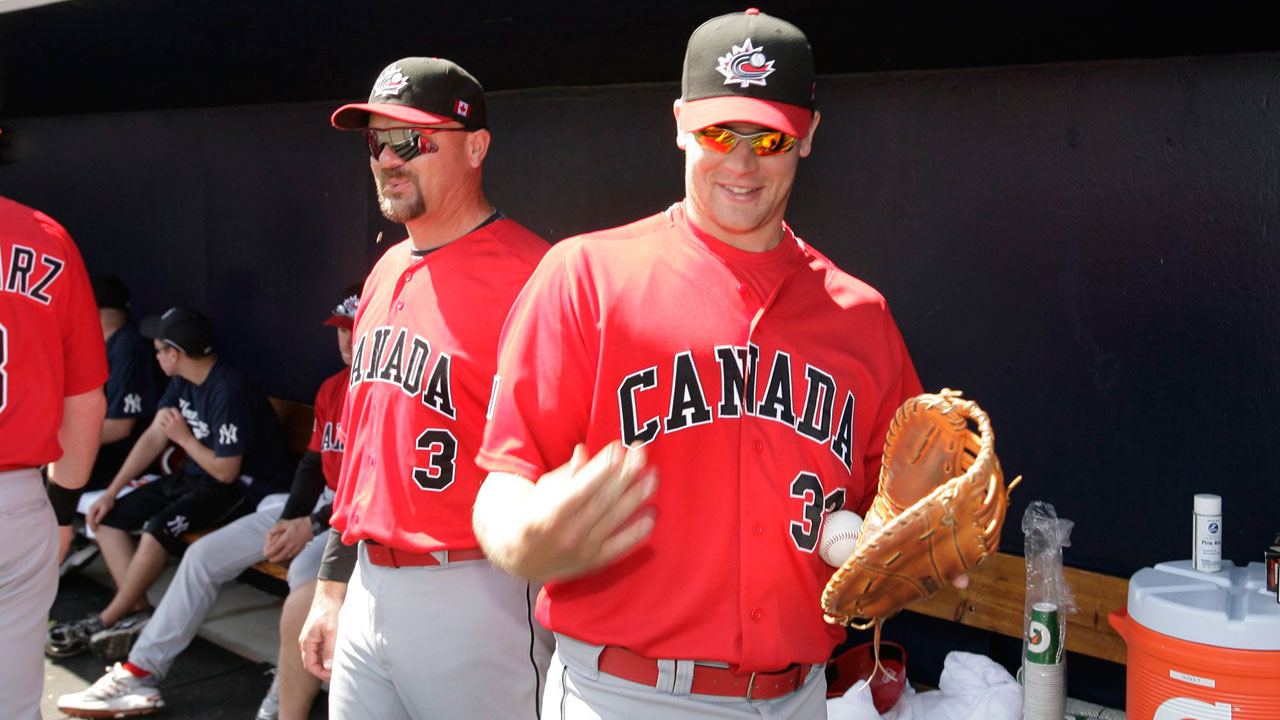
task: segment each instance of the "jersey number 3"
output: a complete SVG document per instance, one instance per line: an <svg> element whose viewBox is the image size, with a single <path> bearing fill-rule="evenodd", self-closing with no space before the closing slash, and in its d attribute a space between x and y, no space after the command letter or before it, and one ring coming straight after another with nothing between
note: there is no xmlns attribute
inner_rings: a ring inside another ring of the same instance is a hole
<svg viewBox="0 0 1280 720"><path fill-rule="evenodd" d="M414 466L413 477L419 488L430 491L442 491L454 482L455 474L455 464L457 453L457 441L453 434L443 429L432 428L425 430L416 440L416 450L427 453L427 467Z"/></svg>
<svg viewBox="0 0 1280 720"><path fill-rule="evenodd" d="M0 412L1 414L7 405L7 372L5 369L8 357L7 352L7 330L3 324L0 324Z"/></svg>

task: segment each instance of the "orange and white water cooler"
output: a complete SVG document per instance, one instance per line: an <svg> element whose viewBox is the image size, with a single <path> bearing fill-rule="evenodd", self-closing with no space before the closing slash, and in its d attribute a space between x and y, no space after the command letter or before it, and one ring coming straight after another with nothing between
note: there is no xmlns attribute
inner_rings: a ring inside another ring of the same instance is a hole
<svg viewBox="0 0 1280 720"><path fill-rule="evenodd" d="M1224 560L1220 572L1210 573L1193 570L1189 560L1163 563L1139 571L1130 579L1127 606L1112 613L1109 620L1127 643L1126 715L1131 720L1280 720L1280 606L1274 592L1267 592L1262 562L1241 567Z"/></svg>

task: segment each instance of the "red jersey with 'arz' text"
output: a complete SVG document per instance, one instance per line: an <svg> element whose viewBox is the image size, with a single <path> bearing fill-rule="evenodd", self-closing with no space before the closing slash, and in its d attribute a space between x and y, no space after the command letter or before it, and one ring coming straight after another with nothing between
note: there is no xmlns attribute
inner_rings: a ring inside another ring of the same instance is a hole
<svg viewBox="0 0 1280 720"><path fill-rule="evenodd" d="M82 394L104 384L108 375L105 346L93 292L79 250L63 227L45 214L0 196L0 471L34 467L57 460L63 454L56 436L62 422L65 397Z"/></svg>

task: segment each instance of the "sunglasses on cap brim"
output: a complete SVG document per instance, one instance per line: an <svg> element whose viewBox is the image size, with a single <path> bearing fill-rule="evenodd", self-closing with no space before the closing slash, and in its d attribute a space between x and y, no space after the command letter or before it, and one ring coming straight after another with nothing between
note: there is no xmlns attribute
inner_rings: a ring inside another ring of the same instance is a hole
<svg viewBox="0 0 1280 720"><path fill-rule="evenodd" d="M394 127L382 129L367 128L363 131L371 156L375 160L379 158L384 147L389 147L399 157L406 162L418 156L436 152L440 148L428 137L434 133L455 131L468 132L471 128L428 128Z"/></svg>
<svg viewBox="0 0 1280 720"><path fill-rule="evenodd" d="M792 150L798 138L776 130L767 130L750 134L741 134L720 126L713 125L691 132L700 146L717 153L726 154L732 151L739 141L744 140L748 142L754 155L765 157L783 154Z"/></svg>

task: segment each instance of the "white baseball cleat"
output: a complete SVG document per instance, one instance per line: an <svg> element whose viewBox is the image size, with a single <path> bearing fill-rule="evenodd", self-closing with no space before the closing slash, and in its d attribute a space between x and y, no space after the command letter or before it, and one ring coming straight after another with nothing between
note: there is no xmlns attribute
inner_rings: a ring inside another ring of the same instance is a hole
<svg viewBox="0 0 1280 720"><path fill-rule="evenodd" d="M57 702L58 709L69 716L83 718L122 718L148 714L164 706L164 702L158 689L148 684L151 678L138 678L117 662L97 681L85 691L60 696Z"/></svg>

